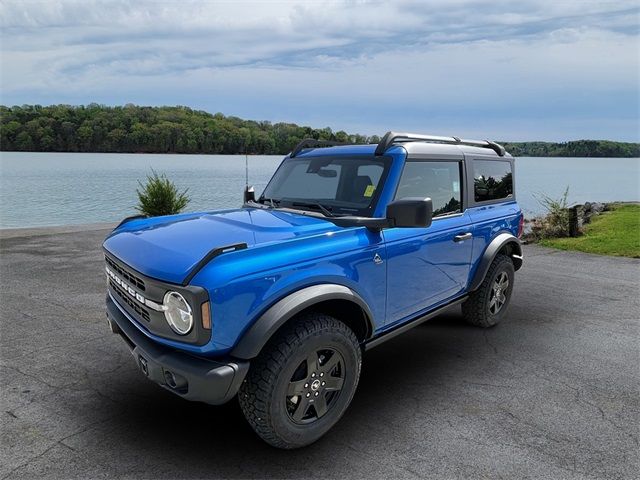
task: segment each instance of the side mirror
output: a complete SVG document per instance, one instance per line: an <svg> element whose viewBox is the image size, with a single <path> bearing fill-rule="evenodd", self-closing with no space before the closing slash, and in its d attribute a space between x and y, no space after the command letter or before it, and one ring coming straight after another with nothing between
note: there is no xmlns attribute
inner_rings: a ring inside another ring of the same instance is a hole
<svg viewBox="0 0 640 480"><path fill-rule="evenodd" d="M244 198L244 203L253 202L255 202L255 191L253 186L246 185L244 192L243 200Z"/></svg>
<svg viewBox="0 0 640 480"><path fill-rule="evenodd" d="M386 213L386 217L391 227L428 227L431 225L433 212L432 201L430 198L404 198L393 202L387 205Z"/></svg>
<svg viewBox="0 0 640 480"><path fill-rule="evenodd" d="M421 227L425 228L431 226L432 216L432 202L430 198L405 198L393 202L387 205L386 218L377 218L354 216L338 216L325 218L330 221L339 226L348 227L361 226L377 232L385 228L394 227Z"/></svg>

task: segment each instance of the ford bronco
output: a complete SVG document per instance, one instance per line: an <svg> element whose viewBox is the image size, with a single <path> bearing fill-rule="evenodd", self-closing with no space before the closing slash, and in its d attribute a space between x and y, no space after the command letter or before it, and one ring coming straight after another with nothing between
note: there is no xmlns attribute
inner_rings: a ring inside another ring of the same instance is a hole
<svg viewBox="0 0 640 480"><path fill-rule="evenodd" d="M276 448L297 448L321 438L344 414L356 391L364 352L459 304L465 319L473 325L490 328L503 319L512 293L515 272L523 264L520 240L524 218L514 196L514 159L494 142L388 132L377 145L340 145L305 139L284 159L259 198L247 187L243 208L149 218L126 218L104 241L107 283L107 316L111 330L121 336L130 349L140 370L153 382L186 399L219 405L237 396L245 417L260 437Z"/></svg>

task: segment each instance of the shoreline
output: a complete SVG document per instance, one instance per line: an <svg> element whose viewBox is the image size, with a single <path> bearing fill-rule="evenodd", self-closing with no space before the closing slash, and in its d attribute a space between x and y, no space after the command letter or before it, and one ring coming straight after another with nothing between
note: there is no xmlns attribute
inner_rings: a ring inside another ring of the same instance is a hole
<svg viewBox="0 0 640 480"><path fill-rule="evenodd" d="M53 226L26 227L8 228L0 228L0 240L6 239L27 237L42 236L57 234L77 233L101 230L110 230L116 227L119 222L102 222L100 223L94 223L67 225Z"/></svg>

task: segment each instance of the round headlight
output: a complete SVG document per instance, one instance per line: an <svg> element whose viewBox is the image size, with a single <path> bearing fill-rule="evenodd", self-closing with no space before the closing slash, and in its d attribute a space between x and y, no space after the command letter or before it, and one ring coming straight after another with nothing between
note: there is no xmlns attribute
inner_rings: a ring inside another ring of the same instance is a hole
<svg viewBox="0 0 640 480"><path fill-rule="evenodd" d="M182 295L177 292L171 291L166 293L163 300L163 304L165 308L164 314L167 321L171 328L177 333L181 335L186 335L193 328L193 317L191 308Z"/></svg>

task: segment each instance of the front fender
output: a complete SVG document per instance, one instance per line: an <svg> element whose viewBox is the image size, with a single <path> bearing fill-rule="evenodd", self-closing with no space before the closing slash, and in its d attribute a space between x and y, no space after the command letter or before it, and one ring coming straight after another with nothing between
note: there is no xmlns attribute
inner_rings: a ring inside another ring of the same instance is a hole
<svg viewBox="0 0 640 480"><path fill-rule="evenodd" d="M346 300L359 306L364 311L368 324L369 332L373 332L374 326L372 322L373 315L367 304L357 293L345 286L336 284L320 284L304 288L291 294L277 302L255 321L251 327L246 331L240 341L231 352L232 357L243 359L250 359L256 357L273 334L291 318L308 307L330 300Z"/></svg>
<svg viewBox="0 0 640 480"><path fill-rule="evenodd" d="M521 268L523 262L522 255L522 249L520 240L512 234L504 232L498 235L491 241L485 250L480 260L472 281L469 287L469 292L474 291L479 288L482 283L491 264L500 250L506 246L511 246L511 258L514 264L515 271Z"/></svg>

